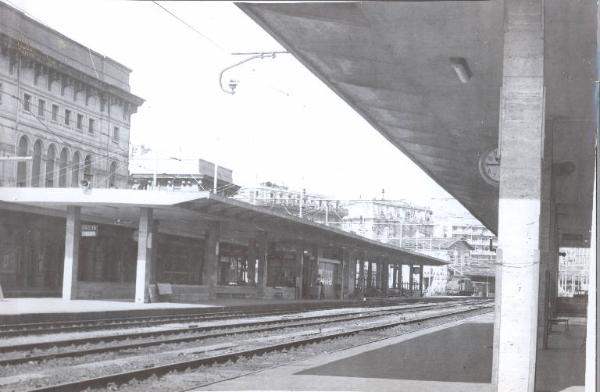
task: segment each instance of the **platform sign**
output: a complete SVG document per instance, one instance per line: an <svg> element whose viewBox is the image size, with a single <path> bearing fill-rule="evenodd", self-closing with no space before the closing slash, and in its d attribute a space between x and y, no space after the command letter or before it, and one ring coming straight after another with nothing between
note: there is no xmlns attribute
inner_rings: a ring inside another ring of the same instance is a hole
<svg viewBox="0 0 600 392"><path fill-rule="evenodd" d="M98 225L94 224L82 224L81 227L81 236L84 237L96 237L98 232Z"/></svg>

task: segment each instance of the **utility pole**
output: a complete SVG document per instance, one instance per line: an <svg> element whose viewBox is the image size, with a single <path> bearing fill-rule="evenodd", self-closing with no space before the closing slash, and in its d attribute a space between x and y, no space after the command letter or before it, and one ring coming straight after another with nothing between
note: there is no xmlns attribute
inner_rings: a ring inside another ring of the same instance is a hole
<svg viewBox="0 0 600 392"><path fill-rule="evenodd" d="M325 204L325 225L327 226L329 225L328 220L328 201L326 201Z"/></svg>

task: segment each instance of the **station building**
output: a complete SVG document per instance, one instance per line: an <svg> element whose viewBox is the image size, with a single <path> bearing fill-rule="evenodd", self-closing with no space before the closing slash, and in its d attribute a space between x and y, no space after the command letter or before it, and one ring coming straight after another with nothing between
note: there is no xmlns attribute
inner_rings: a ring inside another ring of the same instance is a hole
<svg viewBox="0 0 600 392"><path fill-rule="evenodd" d="M160 286L169 285L169 301L190 303L210 301L218 299L343 299L393 295L422 296L424 265L445 265L443 260L405 250L324 225L207 192L193 192L158 190L53 188L7 188L0 188L0 209L4 214L35 215L47 222L48 230L52 225L57 237L49 243L54 247L52 272L46 269L41 274L26 270L19 274L2 273L2 286L8 294L19 293L19 279L50 279L54 295L69 299L122 299L141 303L160 300ZM409 285L403 288L388 284L394 266L404 266ZM18 261L26 250L24 246L15 252L13 259ZM50 262L47 256L40 256L40 264L45 265ZM9 247L1 249L6 254Z"/></svg>
<svg viewBox="0 0 600 392"><path fill-rule="evenodd" d="M330 299L365 295L367 290L386 291L388 262L411 264L411 286L406 295L421 295L422 264L444 264L441 260L412 253L331 228L222 197L236 193L239 187L233 183L231 171L200 159L190 163L193 169L147 170L157 162L147 163L128 180L130 116L144 101L130 92L129 79L130 69L85 47L4 4L0 4L0 18L3 22L0 43L0 142L2 187L0 191L0 285L5 296L61 296L66 299L114 299L147 302L161 299L158 283L169 285L170 300L178 302L198 302L223 298L262 298L299 299L320 297ZM213 186L215 170L221 196L202 191ZM197 186L188 186L193 179Z"/></svg>
<svg viewBox="0 0 600 392"><path fill-rule="evenodd" d="M78 187L83 179L95 188L126 188L128 180L129 136L131 116L144 101L130 92L129 77L131 70L119 63L80 44L1 2L0 17L3 27L0 31L0 185L4 187L47 188ZM61 238L64 234L56 228L59 220L28 212L3 211L0 215L0 282L8 295L49 295L60 290L60 275L64 242ZM82 273L92 276L114 275L121 276L121 272L111 267L120 265L109 249L104 257L108 262L102 267L84 266ZM105 247L86 242L82 251L86 253L98 253ZM105 241L121 238L119 230L105 230Z"/></svg>

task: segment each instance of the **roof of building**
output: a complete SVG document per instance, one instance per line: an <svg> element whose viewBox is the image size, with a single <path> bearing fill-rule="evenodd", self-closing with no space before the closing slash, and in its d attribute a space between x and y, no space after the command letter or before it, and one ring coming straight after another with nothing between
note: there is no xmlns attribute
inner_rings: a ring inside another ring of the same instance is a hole
<svg viewBox="0 0 600 392"><path fill-rule="evenodd" d="M0 36L8 37L27 46L27 49L32 49L37 52L43 57L52 59L52 66L60 68L68 68L79 72L88 78L99 81L119 91L121 95L137 105L141 105L144 100L130 93L129 76L131 70L122 64L87 47L52 28L36 20L19 10L4 3L0 2L0 20L2 20L2 30Z"/></svg>
<svg viewBox="0 0 600 392"><path fill-rule="evenodd" d="M464 276L471 277L495 277L495 269L493 264L479 264L477 265L471 265L453 266L454 271Z"/></svg>
<svg viewBox="0 0 600 392"><path fill-rule="evenodd" d="M292 241L307 241L328 245L343 246L371 254L421 265L446 265L445 261L366 238L334 228L240 201L215 195L207 192L179 192L112 189L98 189L84 190L76 188L0 188L0 208L11 209L22 209L29 212L59 216L65 216L67 206L79 206L82 210L82 219L107 224L118 224L135 228L139 215L139 208L147 207L155 209L155 218L160 221L160 226L163 231L184 236L203 237L206 232L206 222L216 221L231 225L237 231L265 231L277 238Z"/></svg>
<svg viewBox="0 0 600 392"><path fill-rule="evenodd" d="M421 244L428 250L447 250L455 248L461 245L470 250L474 250L473 246L469 244L466 240L449 238L428 238L424 237L422 238L403 238L402 241L403 246L411 248L419 248L419 244Z"/></svg>

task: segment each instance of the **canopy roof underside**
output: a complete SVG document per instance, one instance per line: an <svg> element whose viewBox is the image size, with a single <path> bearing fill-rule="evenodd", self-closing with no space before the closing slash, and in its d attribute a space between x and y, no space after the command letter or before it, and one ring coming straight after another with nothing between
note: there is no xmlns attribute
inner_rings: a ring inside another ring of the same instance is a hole
<svg viewBox="0 0 600 392"><path fill-rule="evenodd" d="M490 229L496 233L498 218L498 188L485 182L479 170L479 158L498 145L499 105L502 80L504 1L400 1L395 2L318 3L240 3L240 7L393 144L410 158ZM559 233L562 245L589 246L594 168L595 98L596 3L592 0L575 1L545 0L545 41L546 131L551 132L554 140L553 162L574 162L576 171L555 181ZM451 58L464 58L471 72L471 79L466 84L460 81L451 65Z"/></svg>

